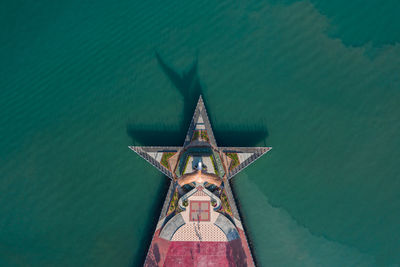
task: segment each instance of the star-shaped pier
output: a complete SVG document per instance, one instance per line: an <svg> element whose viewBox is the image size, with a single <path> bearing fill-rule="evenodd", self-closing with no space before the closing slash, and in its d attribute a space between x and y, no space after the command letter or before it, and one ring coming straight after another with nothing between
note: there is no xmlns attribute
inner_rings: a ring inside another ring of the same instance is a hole
<svg viewBox="0 0 400 267"><path fill-rule="evenodd" d="M190 125L182 147L170 146L130 146L130 148L172 180L153 237L145 262L144 266L204 266L250 266L255 266L254 261L230 186L229 180L271 149L271 147L218 147L211 126L202 97L200 96Z"/></svg>

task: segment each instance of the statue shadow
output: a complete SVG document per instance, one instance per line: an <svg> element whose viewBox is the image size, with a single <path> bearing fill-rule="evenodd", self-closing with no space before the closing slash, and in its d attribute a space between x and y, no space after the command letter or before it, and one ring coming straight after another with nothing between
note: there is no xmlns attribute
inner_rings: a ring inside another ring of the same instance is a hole
<svg viewBox="0 0 400 267"><path fill-rule="evenodd" d="M196 57L194 61L187 70L180 72L171 67L161 56L158 52L155 52L155 56L160 67L183 98L183 116L179 126L161 125L151 125L140 123L130 122L127 126L127 133L131 138L134 144L146 146L180 146L182 145L193 115L199 97L201 94L208 113L211 114L212 110L207 104L207 100L203 92L203 88L198 75L198 58ZM209 116L213 129L215 137L219 146L248 146L265 145L269 135L265 122L260 122L255 124L237 125L228 124L220 125L214 122L212 116Z"/></svg>

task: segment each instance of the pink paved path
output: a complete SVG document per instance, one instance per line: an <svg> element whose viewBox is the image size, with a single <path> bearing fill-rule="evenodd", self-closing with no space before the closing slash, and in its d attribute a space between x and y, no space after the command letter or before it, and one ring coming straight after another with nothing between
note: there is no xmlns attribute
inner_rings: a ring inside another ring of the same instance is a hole
<svg viewBox="0 0 400 267"><path fill-rule="evenodd" d="M148 267L158 266L173 267L224 267L231 267L254 266L252 260L250 252L247 243L244 239L244 247L240 238L229 242L214 242L182 241L168 241L155 236L151 245L145 264ZM241 238L244 237L244 233L240 231Z"/></svg>

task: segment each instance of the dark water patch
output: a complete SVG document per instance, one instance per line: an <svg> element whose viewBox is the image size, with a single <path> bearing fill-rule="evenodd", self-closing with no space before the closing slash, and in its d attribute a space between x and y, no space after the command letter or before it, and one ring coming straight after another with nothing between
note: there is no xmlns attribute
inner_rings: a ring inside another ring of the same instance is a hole
<svg viewBox="0 0 400 267"><path fill-rule="evenodd" d="M136 252L134 257L134 261L131 266L134 267L142 267L146 258L147 252L152 240L153 234L156 228L162 207L163 207L164 201L167 195L170 179L165 176L161 175L160 180L162 181L158 185L157 196L161 196L159 198L154 200L149 206L149 212L141 215L146 217L146 224L143 229L144 235L141 235L140 244L139 248Z"/></svg>
<svg viewBox="0 0 400 267"><path fill-rule="evenodd" d="M400 1L387 1L383 2L378 0L363 1L359 0L349 2L345 0L332 1L314 0L309 0L322 16L326 16L330 24L327 33L331 38L339 38L347 46L353 46L358 47L370 44L374 47L380 47L388 45L393 45L400 42L400 16L398 16L400 9ZM271 0L272 3L276 3L288 5L298 2L304 2L300 0Z"/></svg>
<svg viewBox="0 0 400 267"><path fill-rule="evenodd" d="M183 131L184 128L172 129L167 126L163 125L159 126L147 125L141 125L132 123L127 125L127 134L131 137L133 145L154 146L182 146L186 131Z"/></svg>
<svg viewBox="0 0 400 267"><path fill-rule="evenodd" d="M168 78L174 87L180 94L183 98L184 105L182 111L182 119L178 127L172 127L165 125L157 125L153 126L149 125L139 124L132 122L127 125L127 134L131 137L134 144L149 145L164 145L177 146L182 145L193 115L199 96L202 95L203 90L199 80L197 70L198 62L197 57L188 69L180 72L171 67L161 56L158 52L155 52L155 56L161 69ZM162 111L163 106L159 106L160 110ZM165 103L165 105L169 105L172 103Z"/></svg>
<svg viewBox="0 0 400 267"><path fill-rule="evenodd" d="M240 125L224 124L220 125L216 123L211 115L212 109L207 103L207 99L203 93L203 86L199 78L198 71L198 57L196 57L190 67L183 71L177 71L167 63L159 53L155 52L156 59L161 69L168 78L174 87L180 94L183 98L184 105L182 112L183 116L179 127L171 127L167 125L157 125L153 126L145 124L141 124L132 122L127 125L127 134L131 137L132 141L135 145L161 145L178 146L182 144L193 115L199 96L203 95L203 100L210 117L211 124L216 127L214 133L218 144L222 146L251 146L263 144L264 145L269 134L265 123L261 122L256 124L244 124ZM159 108L162 110L162 106Z"/></svg>
<svg viewBox="0 0 400 267"><path fill-rule="evenodd" d="M237 196L237 191L236 187L237 187L235 180L237 179L232 179L230 182L232 191L235 201L238 210L241 215L241 221L244 232L245 230L248 245L250 250L253 257L253 260L257 267L258 265L259 267L259 263L255 248L253 244L253 240L254 236L252 231L249 228L247 223L247 219L243 216L243 208L242 204L240 200ZM241 174L239 174L234 178L238 178L240 179Z"/></svg>
<svg viewBox="0 0 400 267"><path fill-rule="evenodd" d="M218 146L240 146L244 147L249 146L267 146L266 139L268 138L269 134L268 130L264 123L260 123L258 124L249 124L233 125L229 125L217 126L214 131L215 136L217 140Z"/></svg>
<svg viewBox="0 0 400 267"><path fill-rule="evenodd" d="M183 118L181 127L185 129L189 127L192 117L193 112L196 106L199 96L203 94L203 87L200 81L198 74L198 58L196 57L194 61L188 69L180 72L176 70L169 65L165 61L158 52L155 53L158 64L173 85L181 95L184 101L183 114Z"/></svg>

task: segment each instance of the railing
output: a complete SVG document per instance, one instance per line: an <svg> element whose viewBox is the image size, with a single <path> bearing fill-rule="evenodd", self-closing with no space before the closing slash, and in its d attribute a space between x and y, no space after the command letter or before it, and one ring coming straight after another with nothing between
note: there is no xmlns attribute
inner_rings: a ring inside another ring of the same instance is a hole
<svg viewBox="0 0 400 267"><path fill-rule="evenodd" d="M202 116L204 125L208 135L210 144L214 146L217 146L214 135L213 134L211 125L205 108L204 103L201 96L200 97L196 107L195 111L190 124L189 129L185 138L184 147L188 145L191 141L191 138L196 125L195 118L197 119L200 114Z"/></svg>
<svg viewBox="0 0 400 267"><path fill-rule="evenodd" d="M266 152L255 152L253 155L248 158L243 162L238 165L240 166L238 166L231 171L229 172L228 179L230 179L242 170L251 164L255 162L256 158L257 159L265 153Z"/></svg>
<svg viewBox="0 0 400 267"><path fill-rule="evenodd" d="M173 179L173 175L172 175L171 171L170 171L153 158L141 148L139 147L134 147L133 150L138 154L152 165L155 167L171 179Z"/></svg>
<svg viewBox="0 0 400 267"><path fill-rule="evenodd" d="M240 221L240 217L239 214L232 191L228 180L224 182L224 187L228 200L229 204L231 208L232 214L236 219Z"/></svg>

